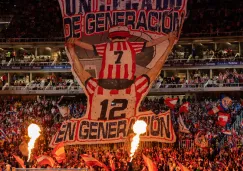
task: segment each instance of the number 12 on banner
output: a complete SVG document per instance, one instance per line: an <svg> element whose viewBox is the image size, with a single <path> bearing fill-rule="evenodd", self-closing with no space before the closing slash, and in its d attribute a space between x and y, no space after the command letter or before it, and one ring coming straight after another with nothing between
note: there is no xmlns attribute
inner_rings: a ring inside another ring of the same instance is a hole
<svg viewBox="0 0 243 171"><path fill-rule="evenodd" d="M100 118L99 116L98 120L107 120L107 117L106 116L108 112L108 120L110 120L126 118L126 116L125 109L126 109L128 104L128 100L126 99L114 99L111 103L112 108L111 109L109 112L108 109L109 100L105 99L107 100L103 100L100 104L101 105L101 109ZM124 111L125 112L119 115L121 116L115 116L115 112L122 112L120 111ZM112 106L112 104L115 104L115 106ZM118 105L120 106L117 106Z"/></svg>

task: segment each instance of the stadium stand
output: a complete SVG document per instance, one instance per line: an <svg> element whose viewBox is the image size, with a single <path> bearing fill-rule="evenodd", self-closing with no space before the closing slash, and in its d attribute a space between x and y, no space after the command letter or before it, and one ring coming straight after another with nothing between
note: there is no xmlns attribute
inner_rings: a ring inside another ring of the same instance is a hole
<svg viewBox="0 0 243 171"><path fill-rule="evenodd" d="M169 57L161 73L147 97L143 101L140 107L140 111L146 111L151 110L156 114L167 111L169 107L165 102L167 98L178 98L175 108L171 110L172 119L177 138L176 143L170 144L154 142L142 143L135 155L133 162L133 171L144 171L148 170L141 154L149 157L157 167L159 171L182 170L181 164L191 170L210 171L223 170L227 171L243 169L243 102L242 98L243 84L243 65L242 61L243 41L243 16L243 1L217 0L189 0L189 13L182 31L181 40L175 47ZM48 148L52 137L59 129L62 122L72 118L81 118L87 109L87 100L81 88L71 74L70 67L64 48L64 43L61 13L57 0L39 0L31 1L24 0L20 1L0 1L0 119L0 166L2 170L10 171L10 166L17 169L20 165L13 155L20 156L25 162L27 158L18 147L28 141L27 127L31 122L41 125L42 134L37 143L32 155L36 158L41 155L52 156L52 148ZM87 145L65 146L66 161L58 163L56 159L53 168L70 168L104 170L104 168L96 166L90 167L82 158L82 154L88 154L102 162L112 171L127 171L129 164L129 155L123 143L104 145ZM232 98L232 104L227 111L229 118L225 126L218 125L218 115L208 115L209 111L220 104L221 94L226 94ZM208 148L201 148L196 144L198 132L202 132L204 136L200 137L202 141L208 144ZM181 116L190 134L180 132L180 124L178 117ZM34 168L52 168L48 165L41 165L35 160L29 163ZM60 106L68 107L70 114L66 117L61 117ZM188 112L180 113L180 107L186 102L190 103ZM64 94L63 100L59 104L59 101Z"/></svg>
<svg viewBox="0 0 243 171"><path fill-rule="evenodd" d="M192 134L179 133L178 127L175 127L178 138L178 142L172 145L162 144L154 142L153 147L148 143L142 144L140 149L135 158L134 170L141 170L145 167L143 162L141 162L141 153L145 153L155 160L157 167L161 170L174 169L179 166L168 158L175 158L184 165L192 169L209 170L210 168L219 169L222 162L228 170L242 168L241 158L242 154L241 148L232 148L242 144L242 130L238 127L236 131L240 133L234 136L236 138L226 142L223 149L219 150L219 143L224 135L222 132L223 127L217 125L215 116L208 116L207 112L210 106L214 106L220 102L216 99L207 98L198 100L191 96L180 99L177 104L176 108L172 112L173 121L174 125L178 125L176 118L179 114L179 108L182 103L187 102L191 103L190 112L183 115L184 121ZM72 100L68 99L62 101L60 105L68 105L70 109L70 115L66 118L61 117L57 105L58 99L54 97L46 98L40 98L36 101L19 99L19 98L10 97L7 99L1 99L0 113L1 121L1 129L5 134L1 133L1 151L0 160L2 161L1 166L3 169L5 167L4 163L9 163L13 168L19 165L12 156L12 154L21 156L18 146L24 141L25 142L29 139L24 136L27 132L27 126L30 123L35 123L42 126L42 134L37 143L38 148L34 149L34 155L37 156L44 154L49 156L52 150L48 147L51 137L57 130L60 126L61 122L69 118L79 118L86 111L86 102L85 98L77 98ZM127 151L124 150L121 144L111 145L105 148L101 146L79 146L73 147L71 146L66 148L67 160L72 161L67 163L56 164L56 168L60 167L65 168L89 168L80 157L84 153L90 154L98 159L110 167L109 160L114 160L116 169L126 170L127 166L126 158L128 158ZM148 110L152 109L156 113L165 111L169 108L164 104L164 97L153 99L146 98L142 104L140 110ZM210 144L211 149L205 150L195 149L194 138L199 129L206 131L206 139ZM231 108L229 109L231 118L227 125L228 128L235 122L236 117L241 115L241 104L240 100L234 100ZM32 163L33 167L41 168L37 163ZM227 156L223 154L228 154Z"/></svg>

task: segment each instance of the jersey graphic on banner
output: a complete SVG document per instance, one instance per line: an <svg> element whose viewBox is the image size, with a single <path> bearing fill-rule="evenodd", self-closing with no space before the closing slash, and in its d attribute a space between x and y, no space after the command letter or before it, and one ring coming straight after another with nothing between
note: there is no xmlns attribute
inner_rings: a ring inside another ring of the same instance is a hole
<svg viewBox="0 0 243 171"><path fill-rule="evenodd" d="M141 139L143 141L156 141L172 143L176 140L171 120L170 112L162 113L158 114L157 116L150 111L141 113L139 107L141 100L145 97L153 83L159 74L166 60L174 45L178 40L186 14L186 10L187 0L176 0L171 3L167 1L124 1L116 0L104 1L86 0L82 1L78 0L69 1L59 0L63 17L64 27L64 33L66 40L66 52L72 67L72 72L76 79L82 87L88 99L87 110L83 117L79 119L73 119L63 122L59 131L54 135L50 145L52 147L61 142L68 144L94 144L125 142L132 129L132 126L137 119L144 120L148 125L148 129ZM95 69L95 76L86 71L85 69L91 70L90 66Z"/></svg>
<svg viewBox="0 0 243 171"><path fill-rule="evenodd" d="M134 79L136 67L136 60L135 62L136 55L142 51L146 43L142 42L134 42L120 41L118 42L104 43L93 46L95 47L95 53L102 57L102 64L99 76L99 79L127 79L131 80Z"/></svg>

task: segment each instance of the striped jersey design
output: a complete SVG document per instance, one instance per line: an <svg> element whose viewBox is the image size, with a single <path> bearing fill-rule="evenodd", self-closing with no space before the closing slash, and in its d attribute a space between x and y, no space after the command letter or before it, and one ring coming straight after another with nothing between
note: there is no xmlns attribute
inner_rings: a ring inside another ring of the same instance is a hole
<svg viewBox="0 0 243 171"><path fill-rule="evenodd" d="M102 64L101 69L99 75L99 79L127 79L131 80L135 78L134 77L136 70L136 63L135 58L138 53L142 52L142 51L145 46L145 42L131 42L124 41L120 42L115 42L105 43L94 45L95 51L96 54L102 57Z"/></svg>

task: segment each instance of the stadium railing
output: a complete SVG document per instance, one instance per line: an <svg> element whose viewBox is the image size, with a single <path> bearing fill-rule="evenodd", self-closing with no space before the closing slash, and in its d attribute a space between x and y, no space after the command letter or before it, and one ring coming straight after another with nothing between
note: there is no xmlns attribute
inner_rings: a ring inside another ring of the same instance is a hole
<svg viewBox="0 0 243 171"><path fill-rule="evenodd" d="M235 58L236 57L230 56L232 57L222 58L216 58L208 59L210 58L198 59L191 59L179 58L167 59L166 63L167 62L179 62L188 63L205 62L216 62L214 61L221 62L225 62L225 61L229 62L242 61L243 59L243 57L238 57L236 61ZM53 63L53 61L47 62L42 62L36 61L32 62L22 61L14 61L9 64L12 66L16 65L25 66L29 66L38 64L39 65L49 65L56 64L54 65L68 64L69 66L69 62L57 62Z"/></svg>
<svg viewBox="0 0 243 171"><path fill-rule="evenodd" d="M51 62L13 62L9 65L12 66L55 66L66 65L70 65L69 62L59 62L53 63L53 61Z"/></svg>
<svg viewBox="0 0 243 171"><path fill-rule="evenodd" d="M243 83L213 83L215 82L210 83L206 82L204 83L200 83L184 84L186 83L182 84L167 84L159 83L160 82L156 83L158 85L154 85L152 88L156 89L167 88L207 88L224 87L243 87Z"/></svg>
<svg viewBox="0 0 243 171"><path fill-rule="evenodd" d="M221 58L215 58L217 57L209 58L210 57L205 58L201 59L203 58L194 59L190 58L171 58L167 59L166 63L167 62L182 62L187 63L202 62L216 62L214 61L220 62L218 61L222 62L226 62L225 61L229 62L242 61L243 57L239 56L240 57L230 56L226 58L225 57ZM205 55L204 57L206 57Z"/></svg>
<svg viewBox="0 0 243 171"><path fill-rule="evenodd" d="M213 84L213 85L209 87L205 87L205 84L163 84L158 87L153 87L150 92L163 92L166 90L187 91L211 91L209 90L215 91L219 88L223 90L223 89L232 90L230 89L235 90L235 88L241 89L243 87L243 83L235 83L229 84L223 83L225 84ZM62 93L66 93L70 94L77 93L83 93L82 88L79 86L72 85L74 86L62 85L53 86L49 85L45 86L40 84L30 84L32 85L20 86L10 86L6 85L2 87L0 87L0 91L22 91L21 94L22 94L35 91L37 93L45 93L57 91L62 91L66 90L67 91Z"/></svg>

